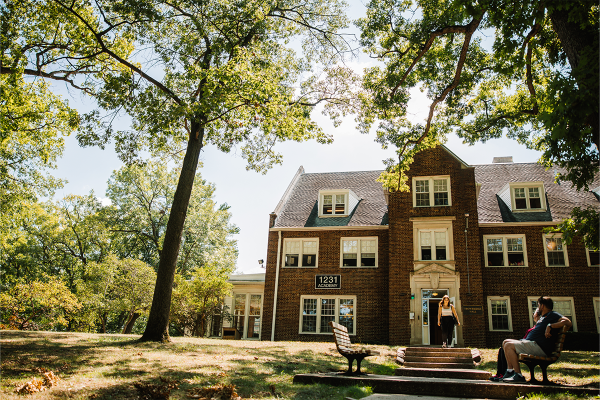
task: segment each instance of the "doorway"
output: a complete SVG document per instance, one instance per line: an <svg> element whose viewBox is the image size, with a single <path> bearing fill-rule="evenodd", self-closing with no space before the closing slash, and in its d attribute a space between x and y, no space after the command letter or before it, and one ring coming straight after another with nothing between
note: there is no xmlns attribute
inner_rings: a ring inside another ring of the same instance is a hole
<svg viewBox="0 0 600 400"><path fill-rule="evenodd" d="M442 336L441 329L437 324L439 303L444 295L448 295L448 289L421 289L422 315L422 344L427 345L442 345Z"/></svg>
<svg viewBox="0 0 600 400"><path fill-rule="evenodd" d="M436 299L434 300L429 299L429 310L431 323L429 333L430 338L429 345L442 345L442 332L441 328L437 323L438 320L439 300Z"/></svg>

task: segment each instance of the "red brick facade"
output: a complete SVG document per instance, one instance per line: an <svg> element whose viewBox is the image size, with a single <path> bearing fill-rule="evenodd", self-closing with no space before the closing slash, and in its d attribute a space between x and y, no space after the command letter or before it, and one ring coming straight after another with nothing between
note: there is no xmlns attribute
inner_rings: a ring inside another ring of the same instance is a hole
<svg viewBox="0 0 600 400"><path fill-rule="evenodd" d="M585 248L578 242L568 246L569 267L546 267L541 228L539 224L503 224L479 226L477 190L474 168L467 166L441 146L418 154L407 174L409 187L413 177L438 176L450 176L451 205L442 207L413 207L413 191L392 193L388 197L388 226L350 228L271 228L269 236L263 309L262 340L271 340L278 248L281 242L275 329L274 340L324 341L330 339L329 335L300 333L301 295L356 295L356 332L355 341L407 345L415 343L416 334L421 335L420 292L415 293L415 276L423 265L442 271L433 275L455 280L457 307L462 325L459 329L460 345L494 347L507 337L520 338L530 324L527 296L567 296L573 298L579 332L597 332L592 298L599 295L599 268L587 266ZM444 269L433 262L418 264L415 260L415 224L441 219L451 224L453 258ZM485 267L483 235L498 235L502 234L525 234L528 267ZM342 237L367 237L378 237L378 268L340 268L340 245ZM318 268L282 268L284 238L307 238L319 238ZM489 330L487 296L509 296L512 315L512 332L495 332ZM315 274L341 274L341 289L315 289ZM461 311L466 306L481 307L483 314L468 314ZM269 227L273 226L276 217L271 214ZM415 314L415 319L408 318L411 312Z"/></svg>

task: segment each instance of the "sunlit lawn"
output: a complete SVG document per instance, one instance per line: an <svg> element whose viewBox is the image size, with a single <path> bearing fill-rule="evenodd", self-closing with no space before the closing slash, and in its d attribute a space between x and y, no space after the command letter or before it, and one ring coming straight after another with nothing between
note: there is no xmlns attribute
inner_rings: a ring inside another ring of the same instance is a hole
<svg viewBox="0 0 600 400"><path fill-rule="evenodd" d="M369 395L372 391L367 387L354 387L346 388L321 385L301 385L292 383L293 376L300 373L328 372L346 370L346 359L338 354L333 343L233 341L192 338L175 338L168 344L135 342L139 336L66 333L2 331L0 339L2 375L0 393L1 399L53 399L60 398L83 399L130 399L139 397L134 383L161 384L160 378L176 382L179 386L171 391L170 399L186 399L191 391L217 385L234 385L239 396L246 399L342 399L346 397L359 398ZM598 369L598 354L586 352L564 352L560 362L549 368L550 380L575 385L599 384L600 380ZM397 347L381 346L368 346L381 352L380 356L367 358L363 362L363 370L369 373L393 375L396 366L394 359ZM15 388L40 376L40 368L51 371L61 378L57 385L48 390L24 396L15 393ZM484 360L479 368L495 371L496 350L481 349Z"/></svg>

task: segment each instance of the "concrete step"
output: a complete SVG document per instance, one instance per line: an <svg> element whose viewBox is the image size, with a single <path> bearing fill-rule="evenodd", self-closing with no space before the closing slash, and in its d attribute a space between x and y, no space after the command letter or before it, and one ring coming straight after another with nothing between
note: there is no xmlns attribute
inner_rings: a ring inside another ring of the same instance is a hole
<svg viewBox="0 0 600 400"><path fill-rule="evenodd" d="M416 352L408 350L404 354L407 356L413 356L436 357L453 357L472 358L471 352L448 352L438 351L420 352Z"/></svg>
<svg viewBox="0 0 600 400"><path fill-rule="evenodd" d="M536 393L547 395L568 392L573 395L584 396L588 398L595 396L600 396L600 390L596 387L583 388L574 386L560 385L547 386L541 385L498 383L482 380L416 377L374 375L358 376L345 376L334 373L318 373L316 374L298 374L293 379L294 383L308 384L317 383L340 386L353 386L358 385L371 387L375 393L386 393L407 394L423 396L441 396L466 398L515 399L530 393Z"/></svg>
<svg viewBox="0 0 600 400"><path fill-rule="evenodd" d="M443 378L460 379L483 380L488 380L491 376L491 372L469 369L453 369L449 370L430 368L398 368L394 371L396 376L415 377Z"/></svg>
<svg viewBox="0 0 600 400"><path fill-rule="evenodd" d="M435 353L456 354L460 354L471 355L471 350L467 348L452 348L430 347L409 347L405 349L405 352L410 353Z"/></svg>
<svg viewBox="0 0 600 400"><path fill-rule="evenodd" d="M472 363L470 364L463 363L441 362L429 362L425 363L421 362L405 362L403 366L410 368L424 368L447 369L469 369L474 368Z"/></svg>
<svg viewBox="0 0 600 400"><path fill-rule="evenodd" d="M440 362L461 363L472 364L473 362L472 357L445 356L441 357L421 356L405 355L404 362L420 362L424 363L431 362Z"/></svg>

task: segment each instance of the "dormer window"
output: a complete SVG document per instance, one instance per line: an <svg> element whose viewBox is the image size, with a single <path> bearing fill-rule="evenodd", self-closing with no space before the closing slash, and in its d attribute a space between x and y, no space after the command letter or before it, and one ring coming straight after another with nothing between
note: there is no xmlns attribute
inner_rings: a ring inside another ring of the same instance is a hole
<svg viewBox="0 0 600 400"><path fill-rule="evenodd" d="M359 202L358 196L351 190L345 189L339 190L321 190L319 193L319 217L345 217L352 213L353 210Z"/></svg>
<svg viewBox="0 0 600 400"><path fill-rule="evenodd" d="M342 215L346 214L346 208L347 198L345 194L330 194L328 195L323 195L322 212L323 215Z"/></svg>
<svg viewBox="0 0 600 400"><path fill-rule="evenodd" d="M497 194L510 209L513 212L521 212L544 211L546 210L546 206L544 184L541 182L516 182L506 184Z"/></svg>
<svg viewBox="0 0 600 400"><path fill-rule="evenodd" d="M542 208L541 204L540 189L539 187L530 187L526 188L520 187L515 187L514 190L515 207L517 210L536 209L540 209Z"/></svg>
<svg viewBox="0 0 600 400"><path fill-rule="evenodd" d="M436 176L432 177L413 177L413 201L414 207L451 206L450 185L450 177L446 176Z"/></svg>

